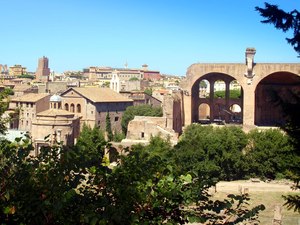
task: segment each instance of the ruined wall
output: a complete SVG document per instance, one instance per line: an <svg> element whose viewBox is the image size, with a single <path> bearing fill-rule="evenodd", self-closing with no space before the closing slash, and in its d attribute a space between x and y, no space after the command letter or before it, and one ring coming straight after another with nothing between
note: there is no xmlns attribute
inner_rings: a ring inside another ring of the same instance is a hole
<svg viewBox="0 0 300 225"><path fill-rule="evenodd" d="M178 135L171 129L167 127L167 118L165 117L155 117L139 116L135 116L134 120L130 121L128 125L128 129L126 139L127 142L128 140L135 141L150 141L151 137L154 136L159 136L163 138L168 139L173 143L177 143L177 141Z"/></svg>

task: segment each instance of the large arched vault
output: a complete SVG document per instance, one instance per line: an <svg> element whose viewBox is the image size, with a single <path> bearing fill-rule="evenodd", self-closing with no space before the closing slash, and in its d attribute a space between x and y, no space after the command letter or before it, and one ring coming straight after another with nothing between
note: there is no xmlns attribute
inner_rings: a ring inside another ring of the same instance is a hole
<svg viewBox="0 0 300 225"><path fill-rule="evenodd" d="M209 106L208 112L209 114L209 119L217 119L218 113L218 104L220 105L219 110L223 111L219 114L219 118L228 122L230 119L230 113L225 113L234 105L238 105L241 109L241 114L242 124L246 127L252 128L256 125L276 125L273 121L284 121L284 114L280 113L280 109L276 109L276 114L270 119L265 119L270 115L266 112L274 110L265 104L267 99L271 98L271 95L265 96L268 91L264 88L271 85L274 91L277 87L281 87L279 95L287 96L288 90L293 90L292 94L300 94L299 88L300 82L300 64L276 63L253 63L253 54L248 60L246 51L246 63L234 64L230 63L218 64L203 64L199 63L191 65L188 69L185 77L180 84L183 94L183 110L184 126L188 125L199 120L199 109L201 104L205 104ZM236 81L240 86L242 91L241 97L231 102L227 92L223 102L213 98L210 92L209 97L201 98L199 94L200 84L201 80L207 80L214 89L213 83L217 80L223 80L227 89L230 81Z"/></svg>

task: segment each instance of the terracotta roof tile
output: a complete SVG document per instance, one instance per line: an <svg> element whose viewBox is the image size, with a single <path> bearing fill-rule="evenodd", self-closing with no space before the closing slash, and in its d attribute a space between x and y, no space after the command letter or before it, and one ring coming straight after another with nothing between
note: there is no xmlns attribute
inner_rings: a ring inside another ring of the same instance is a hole
<svg viewBox="0 0 300 225"><path fill-rule="evenodd" d="M11 101L24 102L37 102L37 101L42 99L47 96L49 96L49 94L47 93L42 93L38 94L34 93L29 93L27 94L26 94L22 96L16 97L11 99Z"/></svg>
<svg viewBox="0 0 300 225"><path fill-rule="evenodd" d="M67 111L62 109L50 109L43 111L37 114L37 116L47 116L51 117L56 116L68 116L72 115L74 116L76 115L72 112Z"/></svg>
<svg viewBox="0 0 300 225"><path fill-rule="evenodd" d="M109 88L88 87L87 87L85 88L73 88L73 90L74 90L83 96L89 99L94 102L131 102L134 100L129 99L118 93Z"/></svg>

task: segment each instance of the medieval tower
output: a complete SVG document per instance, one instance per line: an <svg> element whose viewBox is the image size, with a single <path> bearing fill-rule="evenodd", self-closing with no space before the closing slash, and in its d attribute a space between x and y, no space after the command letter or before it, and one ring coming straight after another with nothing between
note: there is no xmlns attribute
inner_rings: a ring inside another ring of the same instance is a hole
<svg viewBox="0 0 300 225"><path fill-rule="evenodd" d="M38 67L36 71L36 79L37 81L46 82L49 80L50 70L48 66L48 63L49 61L47 57L43 56L42 58L39 58L38 65Z"/></svg>

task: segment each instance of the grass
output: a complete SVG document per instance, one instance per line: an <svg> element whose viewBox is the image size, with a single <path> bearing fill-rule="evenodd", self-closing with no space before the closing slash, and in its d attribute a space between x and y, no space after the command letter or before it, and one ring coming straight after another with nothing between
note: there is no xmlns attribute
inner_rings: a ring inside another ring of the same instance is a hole
<svg viewBox="0 0 300 225"><path fill-rule="evenodd" d="M292 211L294 210L288 210L284 205L283 207L284 201L284 200L281 195L294 194L295 194L295 192L291 193L287 192L265 192L267 191L262 192L256 191L258 192L249 193L250 200L249 204L249 208L252 208L260 204L263 204L266 208L264 211L260 212L259 216L260 224L263 225L271 225L274 215L274 211L275 205L279 205L282 206L282 211L283 219L282 224L287 225L300 225L300 214L297 212ZM221 199L219 200L226 198L226 197L228 193L222 192L216 192L218 193L214 193L214 199ZM233 192L232 194L239 194L234 192Z"/></svg>

